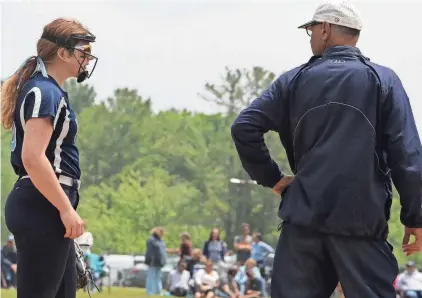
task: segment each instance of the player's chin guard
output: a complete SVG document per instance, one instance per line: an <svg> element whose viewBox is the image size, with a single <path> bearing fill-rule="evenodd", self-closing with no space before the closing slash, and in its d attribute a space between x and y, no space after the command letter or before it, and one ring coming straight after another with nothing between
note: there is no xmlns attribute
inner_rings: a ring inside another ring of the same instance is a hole
<svg viewBox="0 0 422 298"><path fill-rule="evenodd" d="M80 51L85 54L84 59L81 64L77 59L80 66L78 73L77 82L80 83L84 81L85 79L90 78L97 64L98 58L91 54L91 44L81 45L77 45L81 41L85 41L90 43L95 42L96 38L93 34L89 32L86 34L73 34L66 38L55 36L44 31L41 38L49 41L67 49L73 53L74 56L74 50ZM85 59L87 59L94 64L93 65L90 71L86 70L83 66Z"/></svg>

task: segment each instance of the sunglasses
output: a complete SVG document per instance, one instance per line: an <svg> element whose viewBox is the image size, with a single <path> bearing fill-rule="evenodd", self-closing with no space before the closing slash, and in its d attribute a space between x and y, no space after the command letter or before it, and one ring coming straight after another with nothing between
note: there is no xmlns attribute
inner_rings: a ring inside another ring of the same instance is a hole
<svg viewBox="0 0 422 298"><path fill-rule="evenodd" d="M312 35L312 27L316 25L321 24L321 22L315 22L313 23L309 26L305 28L307 35L311 37Z"/></svg>
<svg viewBox="0 0 422 298"><path fill-rule="evenodd" d="M92 46L89 44L85 44L87 45L79 45L72 47L77 50L82 51L85 53L91 54L92 52Z"/></svg>

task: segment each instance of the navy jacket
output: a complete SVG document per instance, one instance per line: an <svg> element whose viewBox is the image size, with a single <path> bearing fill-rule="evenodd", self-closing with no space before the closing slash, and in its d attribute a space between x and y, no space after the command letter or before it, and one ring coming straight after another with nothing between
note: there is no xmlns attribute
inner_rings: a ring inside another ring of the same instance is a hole
<svg viewBox="0 0 422 298"><path fill-rule="evenodd" d="M166 265L166 250L164 241L157 236L158 235L153 234L147 241L147 247L145 257L145 264L152 267L162 267Z"/></svg>
<svg viewBox="0 0 422 298"><path fill-rule="evenodd" d="M291 169L295 175L294 181L282 195L279 216L286 222L333 234L382 238L387 238L392 198L392 180L399 193L401 205L401 222L408 227L422 227L422 149L408 97L398 76L390 69L371 62L355 47L338 46L327 49L322 56L313 58L307 63L282 74L263 94L242 111L232 125L232 136L243 166L253 180L266 187L273 187L283 176L276 162L272 159L262 137L270 130L277 132L285 149Z"/></svg>

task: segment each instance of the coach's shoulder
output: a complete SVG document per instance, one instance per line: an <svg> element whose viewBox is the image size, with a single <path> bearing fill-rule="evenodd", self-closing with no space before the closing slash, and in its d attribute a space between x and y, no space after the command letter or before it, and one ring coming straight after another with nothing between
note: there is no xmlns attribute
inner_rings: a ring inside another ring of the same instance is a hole
<svg viewBox="0 0 422 298"><path fill-rule="evenodd" d="M307 62L293 68L283 73L278 77L277 81L280 83L286 84L288 85L297 77L299 73L309 66L310 66L316 62L322 57L320 56L312 56Z"/></svg>
<svg viewBox="0 0 422 298"><path fill-rule="evenodd" d="M389 90L393 88L399 84L401 85L401 81L399 77L395 71L391 68L383 65L372 62L368 62L368 64L372 66L378 75L385 90Z"/></svg>

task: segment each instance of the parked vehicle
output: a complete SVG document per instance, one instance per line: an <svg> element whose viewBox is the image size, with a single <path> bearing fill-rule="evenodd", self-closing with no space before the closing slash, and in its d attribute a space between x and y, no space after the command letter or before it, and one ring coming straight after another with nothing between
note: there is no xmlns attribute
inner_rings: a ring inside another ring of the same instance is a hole
<svg viewBox="0 0 422 298"><path fill-rule="evenodd" d="M136 287L145 288L146 284L146 279L148 267L145 263L139 263L132 267L133 268L124 269L122 273L124 277L123 280L122 285L126 287ZM168 282L168 277L171 271L176 268L179 258L178 256L172 257L174 256L168 256L166 265L162 269L162 279L163 287L166 287Z"/></svg>

